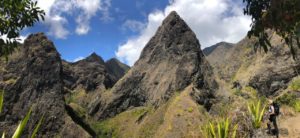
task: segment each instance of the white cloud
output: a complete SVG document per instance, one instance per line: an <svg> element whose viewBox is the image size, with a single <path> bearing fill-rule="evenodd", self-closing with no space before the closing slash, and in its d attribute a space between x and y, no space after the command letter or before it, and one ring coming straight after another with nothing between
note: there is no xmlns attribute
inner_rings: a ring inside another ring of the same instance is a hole
<svg viewBox="0 0 300 138"><path fill-rule="evenodd" d="M102 8L100 10L102 15L100 19L101 21L106 22L112 21L114 18L110 16L109 9L111 6L111 0L102 0L104 1L100 4L103 6L101 6Z"/></svg>
<svg viewBox="0 0 300 138"><path fill-rule="evenodd" d="M50 18L46 18L45 22L48 26L49 24L49 32L47 32L51 35L57 37L55 38L65 39L66 39L66 38L69 33L69 31L63 26L68 23L67 19L58 15L54 15L54 16Z"/></svg>
<svg viewBox="0 0 300 138"><path fill-rule="evenodd" d="M125 30L129 30L135 32L139 32L139 31L144 29L146 25L147 24L145 24L142 22L134 20L126 20L124 24L122 25L122 29Z"/></svg>
<svg viewBox="0 0 300 138"><path fill-rule="evenodd" d="M136 37L128 39L126 43L120 45L116 53L117 57L122 61L127 63L132 66L137 59L138 59L143 48L150 39L154 34L164 18L172 11L177 11L178 14L183 18L196 34L203 48L210 46L221 41L225 41L234 43L242 39L250 28L251 19L247 16L243 16L242 4L232 0L170 0L170 4L162 11L154 11L148 15L148 21L145 28L140 30L140 35Z"/></svg>
<svg viewBox="0 0 300 138"><path fill-rule="evenodd" d="M75 33L79 35L83 35L87 34L90 30L90 21L92 17L96 16L97 12L100 11L102 15L103 20L106 19L110 18L109 12L110 4L110 0L37 0L38 2L38 6L45 10L46 15L44 23L49 26L49 34L55 36L56 38L65 39L70 33L70 32L66 27L66 26L70 21L66 18L66 14L67 15L73 18L76 23Z"/></svg>
<svg viewBox="0 0 300 138"><path fill-rule="evenodd" d="M76 62L84 59L85 58L81 56L76 58L71 62Z"/></svg>

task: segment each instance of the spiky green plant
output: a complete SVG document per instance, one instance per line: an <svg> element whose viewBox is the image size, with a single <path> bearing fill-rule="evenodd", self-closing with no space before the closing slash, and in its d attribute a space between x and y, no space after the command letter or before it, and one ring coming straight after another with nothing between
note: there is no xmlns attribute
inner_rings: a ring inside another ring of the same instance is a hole
<svg viewBox="0 0 300 138"><path fill-rule="evenodd" d="M26 115L25 118L21 121L16 130L14 133L13 137L11 138L20 138L22 133L24 130L29 119L32 112L32 111L31 107L29 111ZM41 125L43 121L44 117L44 115L39 121L33 132L31 136L31 138L35 138L39 128L40 128ZM4 98L4 91L2 90L0 90L0 114L2 111L3 104ZM5 138L5 132L3 132L2 137L3 138Z"/></svg>
<svg viewBox="0 0 300 138"><path fill-rule="evenodd" d="M41 126L44 119L44 114L41 119L39 121L33 132L31 136L31 138L35 138L38 131L40 127Z"/></svg>
<svg viewBox="0 0 300 138"><path fill-rule="evenodd" d="M2 112L3 104L4 95L4 91L2 90L0 90L0 114Z"/></svg>
<svg viewBox="0 0 300 138"><path fill-rule="evenodd" d="M16 130L13 136L13 138L20 138L22 133L23 132L28 121L32 112L32 111L31 107L29 111L23 120L21 121Z"/></svg>
<svg viewBox="0 0 300 138"><path fill-rule="evenodd" d="M252 124L255 129L256 127L256 129L261 127L261 125L263 117L266 107L266 106L261 103L261 100L257 100L259 101L253 101L253 102L248 104L248 110L252 118Z"/></svg>
<svg viewBox="0 0 300 138"><path fill-rule="evenodd" d="M204 126L203 130L203 134L204 134L206 138L230 138L228 137L235 138L236 136L236 131L238 126L236 123L233 128L231 127L232 125L228 118L224 119L223 119L220 121L215 123L211 123L211 122Z"/></svg>

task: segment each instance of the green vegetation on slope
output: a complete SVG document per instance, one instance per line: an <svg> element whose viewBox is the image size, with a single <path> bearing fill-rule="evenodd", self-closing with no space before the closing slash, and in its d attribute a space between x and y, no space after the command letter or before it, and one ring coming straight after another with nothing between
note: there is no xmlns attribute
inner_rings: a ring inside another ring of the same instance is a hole
<svg viewBox="0 0 300 138"><path fill-rule="evenodd" d="M129 129L135 129L136 126L139 119L144 115L151 109L149 108L144 107L140 107L127 111L126 111L114 117L101 122L92 123L92 126L95 131L96 129L97 136L103 138L108 137L106 138L113 137L133 137L133 133L131 132L123 132L123 130L124 128Z"/></svg>
<svg viewBox="0 0 300 138"><path fill-rule="evenodd" d="M300 99L298 99L296 95L292 93L286 93L284 94L278 98L277 97L276 102L280 104L281 105L287 105L293 108L294 108L295 111L300 112Z"/></svg>
<svg viewBox="0 0 300 138"><path fill-rule="evenodd" d="M202 132L205 137L208 138L234 138L236 137L236 133L238 126L236 123L235 125L231 123L227 117L226 119L222 119L219 121L213 122L215 123L210 122L202 128Z"/></svg>
<svg viewBox="0 0 300 138"><path fill-rule="evenodd" d="M289 89L293 90L294 91L300 91L300 77L296 77L296 78L292 80L291 84L289 85Z"/></svg>
<svg viewBox="0 0 300 138"><path fill-rule="evenodd" d="M249 112L252 117L252 123L254 128L260 128L261 126L262 120L265 112L266 106L260 102L262 101L260 100L256 101L252 101L254 102L248 104L248 108Z"/></svg>

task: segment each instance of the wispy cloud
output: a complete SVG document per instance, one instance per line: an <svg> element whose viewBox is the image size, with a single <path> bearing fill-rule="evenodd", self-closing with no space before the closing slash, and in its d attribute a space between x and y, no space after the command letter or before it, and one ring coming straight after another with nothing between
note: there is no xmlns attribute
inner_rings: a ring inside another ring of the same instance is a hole
<svg viewBox="0 0 300 138"><path fill-rule="evenodd" d="M146 27L146 24L142 22L134 20L126 20L124 24L122 26L122 30L129 30L134 32L138 32L142 30Z"/></svg>
<svg viewBox="0 0 300 138"><path fill-rule="evenodd" d="M243 15L242 4L233 0L170 0L170 4L162 11L158 10L153 12L148 15L148 20L145 28L140 30L140 35L136 37L128 39L126 43L120 45L115 55L122 61L132 66L139 57L142 50L146 44L154 34L164 18L172 11L177 11L179 15L183 18L196 34L201 43L203 48L210 46L216 43L221 41L225 41L234 43L242 39L250 28L251 19L247 16Z"/></svg>

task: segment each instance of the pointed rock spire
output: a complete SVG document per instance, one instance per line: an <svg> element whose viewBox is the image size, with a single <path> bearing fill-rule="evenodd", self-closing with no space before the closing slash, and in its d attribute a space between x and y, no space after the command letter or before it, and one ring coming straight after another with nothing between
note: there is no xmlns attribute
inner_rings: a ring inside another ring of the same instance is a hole
<svg viewBox="0 0 300 138"><path fill-rule="evenodd" d="M209 99L217 86L213 78L212 70L209 64L206 60L200 48L200 44L194 33L176 12L171 12L169 16L164 21L155 34L142 51L140 58L127 74L112 88L110 99L103 99L100 105L95 104L97 108L98 112L92 109L90 113L95 114L96 118L100 119L115 115L133 106L134 107L146 105L151 105L158 106L168 100L173 96L175 92L180 92L188 86L192 85L197 91L193 95L196 101L202 104L209 104Z"/></svg>
<svg viewBox="0 0 300 138"><path fill-rule="evenodd" d="M184 55L185 53L189 53L193 51L193 53L196 53L200 51L200 44L194 33L181 17L174 11L173 10L166 18L158 29L156 33L148 43L143 50L140 57L140 60L146 60L150 62L154 61L158 61L155 59L163 59L167 57L174 59L173 57L176 56Z"/></svg>

